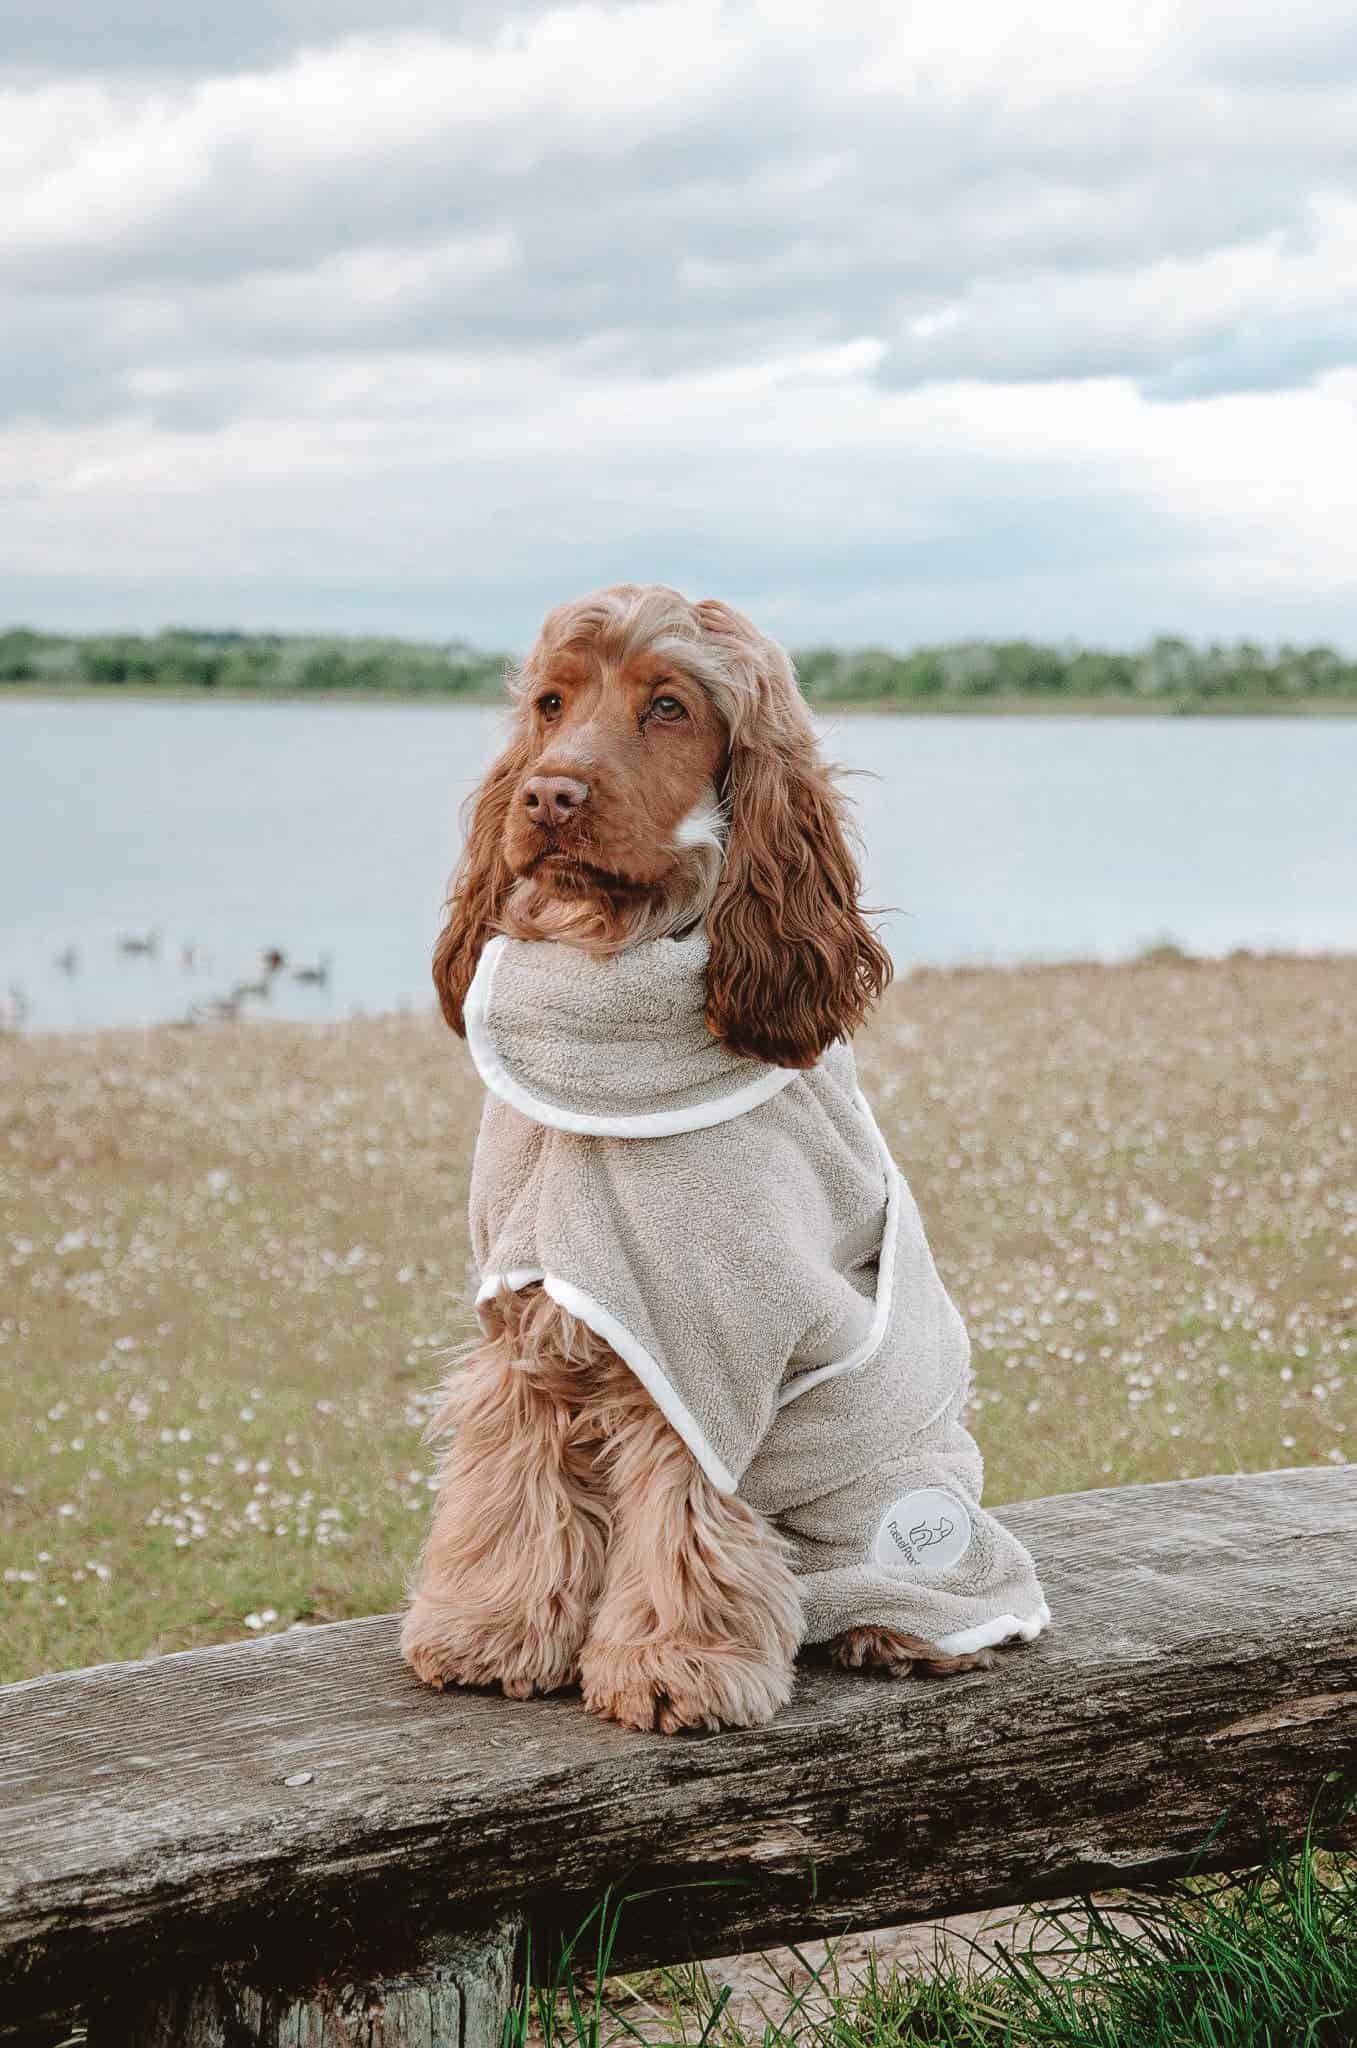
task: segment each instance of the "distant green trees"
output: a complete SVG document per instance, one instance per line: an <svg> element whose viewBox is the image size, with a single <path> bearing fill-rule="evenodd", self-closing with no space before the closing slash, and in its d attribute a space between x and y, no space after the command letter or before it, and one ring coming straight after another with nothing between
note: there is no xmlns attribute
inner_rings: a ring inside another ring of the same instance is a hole
<svg viewBox="0 0 1357 2048"><path fill-rule="evenodd" d="M84 684L104 688L252 691L295 690L312 692L371 691L492 697L501 692L507 657L476 650L459 641L443 646L385 640L347 641L172 628L153 636L127 634L66 638L16 628L0 632L0 683Z"/></svg>
<svg viewBox="0 0 1357 2048"><path fill-rule="evenodd" d="M40 680L45 663L54 651L63 652L70 644L53 636L42 634L26 628L14 628L0 632L0 683Z"/></svg>
<svg viewBox="0 0 1357 2048"><path fill-rule="evenodd" d="M502 689L506 657L478 652L458 642L447 648L391 641L368 643L327 642L315 646L300 665L293 679L299 688L330 691L352 690L391 691L406 694L455 694L473 697L498 695Z"/></svg>
<svg viewBox="0 0 1357 2048"><path fill-rule="evenodd" d="M1147 701L1180 707L1357 698L1357 663L1325 645L1266 647L1249 640L1200 646L1164 635L1137 652L1112 652L1024 641L969 641L899 653L882 648L810 648L796 657L805 695L816 703L979 705L987 701ZM72 638L15 628L0 633L0 682L237 691L380 692L490 700L501 695L507 658L457 641L440 645L383 639L324 639L173 628L152 636L129 634Z"/></svg>
<svg viewBox="0 0 1357 2048"><path fill-rule="evenodd" d="M1232 696L1250 700L1310 697L1357 698L1357 664L1329 648L1284 646L1270 653L1254 642L1214 643L1201 649L1178 637L1159 637L1139 652L1121 653L1019 641L962 643L899 654L876 648L852 651L817 648L800 653L796 662L806 695L814 701L834 702L1033 697L1070 700L1156 698L1190 701Z"/></svg>
<svg viewBox="0 0 1357 2048"><path fill-rule="evenodd" d="M77 656L82 680L103 685L167 685L175 687L210 688L221 682L230 658L219 645L199 640L189 633L170 631L148 640L134 635L78 643Z"/></svg>

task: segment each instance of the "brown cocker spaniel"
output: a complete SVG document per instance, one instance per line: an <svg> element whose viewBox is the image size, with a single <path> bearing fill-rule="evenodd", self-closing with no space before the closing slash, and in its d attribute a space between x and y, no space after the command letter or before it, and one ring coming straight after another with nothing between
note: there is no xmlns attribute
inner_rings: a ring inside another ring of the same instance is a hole
<svg viewBox="0 0 1357 2048"><path fill-rule="evenodd" d="M858 908L859 875L845 832L844 810L786 653L724 602L690 602L666 587L617 586L553 610L515 681L512 739L477 793L433 968L444 1016L457 1033L482 949L498 933L614 955L639 942L706 928L706 1029L732 1053L785 1068L809 1069L835 1040L851 1037L890 977L890 959ZM450 1434L438 1503L401 1641L407 1662L429 1684L497 1685L514 1699L579 1683L589 1709L638 1729L762 1724L789 1698L802 1621L797 1589L778 1530L736 1494L717 1490L626 1363L593 1331L531 1282L482 1306L487 1334L451 1377L438 1428ZM867 1625L844 1632L832 1647L842 1663L894 1671L959 1668L984 1658L946 1657L909 1635Z"/></svg>

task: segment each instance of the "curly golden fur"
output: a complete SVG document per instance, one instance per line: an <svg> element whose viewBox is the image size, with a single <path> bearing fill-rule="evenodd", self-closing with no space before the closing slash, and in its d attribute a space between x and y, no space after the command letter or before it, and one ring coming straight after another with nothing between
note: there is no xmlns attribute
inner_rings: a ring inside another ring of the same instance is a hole
<svg viewBox="0 0 1357 2048"><path fill-rule="evenodd" d="M476 792L434 959L434 979L447 1023L461 1033L465 1000L483 945L497 932L609 951L704 923L709 943L705 1017L713 1036L739 1055L803 1069L858 1027L890 978L890 958L859 909L859 877L844 808L786 653L733 608L712 599L693 604L665 586L620 585L552 610L512 686L513 726L505 749ZM429 1684L497 1684L514 1698L579 1682L588 1708L633 1727L692 1728L765 1723L790 1696L801 1611L779 1534L740 1499L717 1492L620 1358L535 1286L497 1298L490 1333L452 1378L438 1428L451 1434L435 1516L401 1640L408 1662ZM860 1629L833 1646L838 1663L893 1672L967 1667L886 1629Z"/></svg>
<svg viewBox="0 0 1357 2048"><path fill-rule="evenodd" d="M859 879L843 805L786 653L735 610L714 600L693 605L665 588L622 586L553 610L513 685L516 713L511 741L476 795L434 962L434 979L446 1019L460 1032L464 998L485 941L498 930L612 948L705 919L710 945L707 1017L712 1032L733 1051L784 1065L810 1067L836 1038L851 1036L890 978L890 959L858 907ZM527 777L580 771L589 774L590 799L560 836L559 858L544 875L540 834L523 823L518 795ZM677 691L683 719L641 722L661 683ZM694 845L674 836L705 805L712 829ZM539 708L554 697L562 702L555 715Z"/></svg>

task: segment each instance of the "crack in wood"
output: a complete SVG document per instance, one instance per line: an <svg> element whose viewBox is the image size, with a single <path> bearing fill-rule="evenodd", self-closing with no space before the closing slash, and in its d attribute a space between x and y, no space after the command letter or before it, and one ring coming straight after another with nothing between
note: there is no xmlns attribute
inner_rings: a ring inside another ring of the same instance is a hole
<svg viewBox="0 0 1357 2048"><path fill-rule="evenodd" d="M1357 1690L1316 1695L1284 1702L1261 1713L1232 1722L1204 1739L1208 1747L1247 1737L1275 1734L1284 1729L1302 1726L1346 1712L1357 1714ZM1357 1735L1357 1721L1353 1731Z"/></svg>

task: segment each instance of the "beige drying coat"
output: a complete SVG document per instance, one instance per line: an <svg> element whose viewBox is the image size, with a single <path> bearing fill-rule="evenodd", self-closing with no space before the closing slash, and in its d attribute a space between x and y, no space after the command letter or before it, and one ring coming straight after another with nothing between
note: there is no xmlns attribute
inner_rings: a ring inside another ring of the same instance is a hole
<svg viewBox="0 0 1357 2048"><path fill-rule="evenodd" d="M837 1043L806 1073L768 1066L728 1053L703 1025L705 938L654 941L603 959L557 944L494 939L485 949L464 1009L468 1045L488 1094L473 1170L470 1216L483 1316L498 1288L540 1284L627 1362L718 1489L734 1491L776 1522L790 1542L810 1642L859 1624L893 1625L957 1653L1039 1633L1049 1618L1030 1556L980 1505L982 1457L961 1419L969 1382L968 1336L934 1266L916 1207L859 1089L850 1047Z"/></svg>

